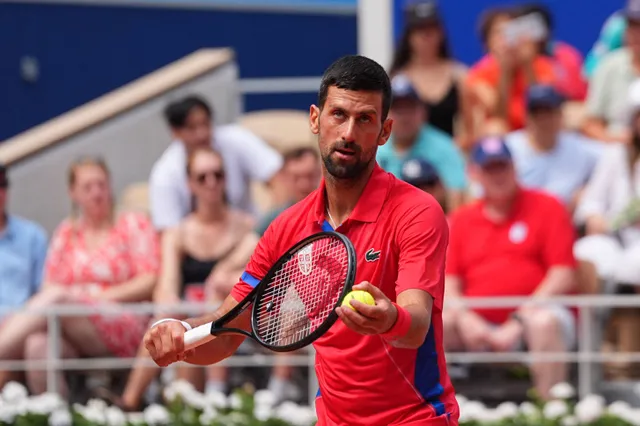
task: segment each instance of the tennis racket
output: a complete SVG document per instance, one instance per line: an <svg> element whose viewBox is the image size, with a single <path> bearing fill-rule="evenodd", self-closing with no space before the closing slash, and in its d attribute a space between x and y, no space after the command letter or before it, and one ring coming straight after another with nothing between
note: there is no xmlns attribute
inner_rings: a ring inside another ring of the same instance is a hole
<svg viewBox="0 0 640 426"><path fill-rule="evenodd" d="M202 325L186 332L184 339L186 351L213 340L213 336L228 333L242 334L253 339L266 348L278 352L294 351L310 344L323 335L338 319L335 309L351 289L356 275L356 260L355 249L347 236L334 232L320 232L304 239L289 249L283 256L278 259L265 276L246 298L226 314L214 322ZM241 329L224 327L246 310L252 305L250 333Z"/></svg>

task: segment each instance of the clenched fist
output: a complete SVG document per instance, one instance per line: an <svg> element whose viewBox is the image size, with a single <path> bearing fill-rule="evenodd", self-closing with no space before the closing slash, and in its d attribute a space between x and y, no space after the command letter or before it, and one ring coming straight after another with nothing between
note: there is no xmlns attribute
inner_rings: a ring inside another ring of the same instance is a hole
<svg viewBox="0 0 640 426"><path fill-rule="evenodd" d="M173 363L184 360L193 353L193 350L189 351L184 351L184 335L186 331L185 327L178 321L167 321L156 325L147 332L144 338L144 344L149 353L158 366L165 367Z"/></svg>

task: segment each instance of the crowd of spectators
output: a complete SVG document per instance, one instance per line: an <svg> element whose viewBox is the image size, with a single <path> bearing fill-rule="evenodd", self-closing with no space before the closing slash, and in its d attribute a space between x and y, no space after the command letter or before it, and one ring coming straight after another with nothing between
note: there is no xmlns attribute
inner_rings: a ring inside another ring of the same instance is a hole
<svg viewBox="0 0 640 426"><path fill-rule="evenodd" d="M640 285L640 207L640 80L640 0L633 0L608 19L586 61L574 47L553 37L554 20L547 8L539 4L504 6L485 11L479 18L478 32L487 53L469 68L454 59L447 43L447 30L435 0L415 0L406 5L406 28L389 69L393 94L390 117L395 121L390 141L379 149L377 160L385 170L433 195L449 217L450 232L444 313L445 343L448 350L558 352L576 348L576 313L566 307L536 305L536 297L584 293L584 271L591 271L593 280L612 283L614 288ZM281 153L240 125L214 126L214 112L199 96L189 96L167 105L164 116L173 141L151 169L149 183L149 213L116 212L108 166L98 158L84 158L69 166L70 216L57 227L50 242L40 226L8 213L0 216L0 300L3 307L39 307L62 303L97 304L151 301L168 304L184 301L222 301L240 275L260 236L277 215L315 190L321 178L321 163L316 149L302 146ZM62 319L63 357L126 356L148 357L139 342L152 317L96 316ZM47 330L44 318L17 314L3 317L0 329L0 360L47 357ZM110 398L125 408L136 409L159 371L136 364L122 395ZM455 303L457 297L530 296L532 302L517 309L468 309ZM543 398L554 384L568 379L568 365L556 363L532 363L532 381ZM201 387L227 391L228 372L220 366L206 369L178 369L177 374ZM268 386L282 398L296 398L300 391L291 383L292 370L284 361L273 368ZM281 196L271 212L259 212L252 199L251 183L259 181ZM582 106L585 115L579 127L568 127L564 115L569 104ZM8 172L0 166L0 212L7 212ZM26 381L33 392L45 391L46 378L38 371L27 374ZM14 376L0 372L0 387Z"/></svg>

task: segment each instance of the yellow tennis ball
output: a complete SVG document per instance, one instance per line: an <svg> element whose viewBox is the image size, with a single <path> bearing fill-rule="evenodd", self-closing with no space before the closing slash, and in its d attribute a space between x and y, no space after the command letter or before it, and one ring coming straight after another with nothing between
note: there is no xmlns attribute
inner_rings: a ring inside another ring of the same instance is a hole
<svg viewBox="0 0 640 426"><path fill-rule="evenodd" d="M357 300L365 304L373 306L375 305L375 301L373 296L369 292L361 290L354 290L347 294L342 302L342 306L346 306L350 308L355 311L356 309L351 305L350 300Z"/></svg>

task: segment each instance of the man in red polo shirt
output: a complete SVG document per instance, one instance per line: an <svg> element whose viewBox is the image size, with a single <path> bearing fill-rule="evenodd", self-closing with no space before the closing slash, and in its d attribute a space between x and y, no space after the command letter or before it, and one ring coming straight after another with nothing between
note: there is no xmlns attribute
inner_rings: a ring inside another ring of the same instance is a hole
<svg viewBox="0 0 640 426"><path fill-rule="evenodd" d="M280 256L291 246L306 237L322 230L335 230L344 234L353 242L357 255L357 289L367 290L375 297L375 307L351 301L356 311L341 306L335 310L341 319L325 335L314 343L316 351L316 371L320 386L316 406L320 426L348 426L357 425L380 426L441 426L458 424L459 411L447 372L442 343L442 318L445 258L448 241L448 227L442 210L433 197L383 171L376 163L377 148L387 142L393 122L387 117L391 100L390 81L384 69L377 63L361 56L346 56L336 61L325 71L318 96L318 105L310 107L310 128L317 136L323 163L323 177L320 187L306 198L285 211L267 228L238 284L217 313L183 323L169 320L153 326L145 337L145 345L158 365L164 366L180 360L199 365L212 364L232 355L245 338L234 335L220 336L188 353L184 352L183 337L186 330L218 318L238 304L263 277ZM229 326L249 328L249 311ZM403 331L399 330L402 323L411 325Z"/></svg>
<svg viewBox="0 0 640 426"><path fill-rule="evenodd" d="M570 294L575 288L575 261L573 255L574 232L571 220L564 206L554 198L541 192L525 189L518 186L510 152L501 138L489 137L479 142L471 152L471 172L483 191L483 199L460 209L451 218L451 235L447 261L446 282L448 307L445 313L445 344L448 350L495 351L503 352L518 350L523 344L532 352L560 352L571 348L575 343L575 322L571 311L566 307L535 304L537 300L549 296ZM455 307L455 298L464 297L531 296L531 303L516 309L467 309ZM535 385L542 397L547 397L549 389L555 384L566 379L566 366L558 363L538 363L531 366Z"/></svg>

